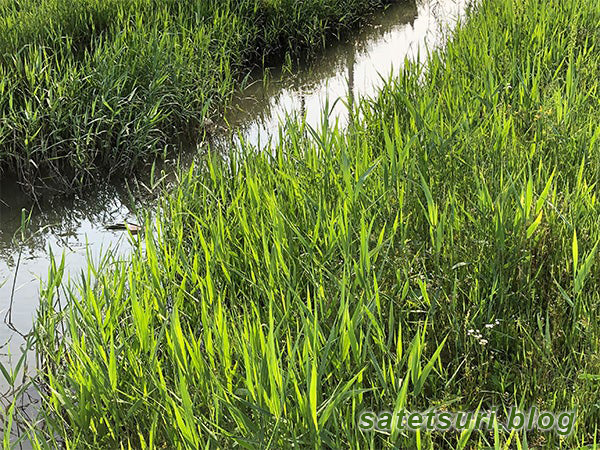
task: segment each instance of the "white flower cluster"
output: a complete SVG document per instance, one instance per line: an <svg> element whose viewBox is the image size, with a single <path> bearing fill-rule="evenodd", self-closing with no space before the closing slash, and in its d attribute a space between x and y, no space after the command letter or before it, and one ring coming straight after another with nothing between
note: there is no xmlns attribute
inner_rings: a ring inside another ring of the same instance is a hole
<svg viewBox="0 0 600 450"><path fill-rule="evenodd" d="M489 341L483 337L482 332L478 329L470 329L468 330L467 331L467 336L471 336L477 340L481 345L485 346ZM495 321L484 325L485 329L490 330L494 328L495 326L499 325L500 322L497 318Z"/></svg>

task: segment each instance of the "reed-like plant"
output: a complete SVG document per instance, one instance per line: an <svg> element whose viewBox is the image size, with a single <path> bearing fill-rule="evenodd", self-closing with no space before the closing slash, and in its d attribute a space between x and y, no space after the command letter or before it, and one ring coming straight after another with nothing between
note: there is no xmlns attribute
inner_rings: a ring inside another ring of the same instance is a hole
<svg viewBox="0 0 600 450"><path fill-rule="evenodd" d="M297 57L321 48L326 38L352 26L368 12L385 4L387 0L234 1L194 0L49 0L25 2L0 2L0 172L17 174L20 181L58 186L63 189L76 188L102 174L117 172L126 173L176 148L185 134L198 135L206 118L217 113L253 68L286 53Z"/></svg>
<svg viewBox="0 0 600 450"><path fill-rule="evenodd" d="M243 145L225 158L213 155L181 175L177 188L163 196L157 216L147 219L132 256L125 260L107 257L100 267L91 264L78 282L63 281L60 266L53 266L41 304L36 328L46 426L31 433L39 447L65 442L70 448L309 448L508 448L597 446L599 417L600 334L597 243L600 238L600 208L596 194L600 164L598 75L599 5L586 0L483 0L464 25L455 30L443 50L430 54L425 67L411 63L372 100L363 100L346 131L329 122L319 131L291 118L281 130L281 142L267 153ZM541 432L505 433L498 425L488 432L361 433L356 416L364 409L423 409L472 410L498 407L500 416L513 405L557 411L577 409L577 423L570 437Z"/></svg>

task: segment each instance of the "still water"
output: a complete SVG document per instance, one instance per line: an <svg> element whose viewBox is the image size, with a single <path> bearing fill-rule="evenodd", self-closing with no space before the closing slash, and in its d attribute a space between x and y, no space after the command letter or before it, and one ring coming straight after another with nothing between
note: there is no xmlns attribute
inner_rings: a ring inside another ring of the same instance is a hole
<svg viewBox="0 0 600 450"><path fill-rule="evenodd" d="M308 124L317 127L321 122L323 110L327 106L331 123L337 121L341 127L347 122L348 103L361 97L374 95L384 82L401 68L406 58L423 60L428 50L442 45L448 32L465 14L469 0L417 0L417 4L410 2L397 3L369 18L363 26L346 39L329 47L309 63L288 69L273 69L256 75L253 82L233 101L224 118L215 123L216 134L211 141L212 146L230 146L231 136L261 147L277 140L277 130L281 120L288 115L304 115ZM127 232L106 230L105 225L136 221L128 189L122 185L101 186L83 196L66 199L46 197L33 204L12 181L0 179L0 363L14 365L35 317L41 283L46 280L50 263L50 252L59 257L64 254L66 272L70 278L77 278L87 266L88 255L95 259L110 247L126 255L129 245ZM30 369L36 365L32 351L27 359ZM23 210L29 218L22 233ZM187 159L191 160L197 152L190 152Z"/></svg>

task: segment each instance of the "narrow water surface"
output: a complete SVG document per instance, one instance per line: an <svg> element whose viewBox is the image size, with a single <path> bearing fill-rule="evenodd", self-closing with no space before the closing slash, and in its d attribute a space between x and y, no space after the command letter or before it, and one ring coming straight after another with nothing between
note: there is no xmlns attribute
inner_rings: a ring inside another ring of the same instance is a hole
<svg viewBox="0 0 600 450"><path fill-rule="evenodd" d="M245 142L261 147L277 141L278 125L288 115L303 115L310 126L317 127L321 124L322 114L326 107L329 112L329 123L337 122L341 127L346 124L348 117L348 104L360 97L375 95L384 83L401 68L405 60L424 59L428 50L443 44L447 32L465 13L468 0L427 0L414 2L410 0L392 5L386 10L375 15L359 30L348 38L326 49L319 57L293 71L278 69L270 71L265 84L261 78L243 92L226 115L225 125L243 138Z"/></svg>
<svg viewBox="0 0 600 450"><path fill-rule="evenodd" d="M375 94L385 79L397 72L407 58L414 59L444 42L444 32L464 16L468 0L418 0L417 3L398 3L371 17L363 27L346 40L327 48L319 58L291 71L271 70L265 85L261 74L234 102L220 126L228 129L216 141L225 146L231 131L260 147L277 138L278 123L288 114L304 114L309 125L318 126L327 100L333 106L330 112L331 120L343 125L347 119L347 103L349 99ZM128 239L126 233L106 230L104 225L135 220L127 190L117 186L105 186L80 198L70 200L46 198L34 206L10 180L0 180L0 363L15 363L15 356L9 359L9 352L18 357L25 335L31 328L37 307L40 283L46 281L49 265L49 250L58 256L64 252L66 270L72 279L87 267L87 254L97 255L109 247L127 253ZM22 241L20 230L23 210L32 212ZM34 366L34 360L29 356L29 367Z"/></svg>

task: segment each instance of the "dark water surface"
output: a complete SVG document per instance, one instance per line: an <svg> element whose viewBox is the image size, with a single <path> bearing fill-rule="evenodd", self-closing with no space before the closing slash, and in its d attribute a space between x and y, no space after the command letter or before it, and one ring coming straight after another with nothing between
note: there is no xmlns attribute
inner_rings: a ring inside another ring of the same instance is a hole
<svg viewBox="0 0 600 450"><path fill-rule="evenodd" d="M277 139L277 127L286 114L304 114L308 123L316 128L320 123L324 106L329 105L331 122L337 121L341 127L346 123L350 99L375 94L385 79L402 67L405 59L423 58L428 50L443 44L445 34L465 13L467 0L417 0L417 3L397 3L370 18L366 24L349 38L326 49L321 56L302 66L289 70L273 69L264 77L260 73L254 82L239 95L227 112L225 119L214 124L218 132L212 144L227 147L232 130L250 143L261 146ZM105 230L105 224L135 222L135 213L128 207L131 203L127 188L115 185L104 186L77 198L43 198L35 206L11 180L3 179L0 185L0 363L14 366L36 314L41 284L47 279L50 249L59 257L64 253L66 274L75 279L87 266L88 254L95 258L108 248L116 249L125 255L130 247L127 232ZM22 209L32 216L21 240ZM36 365L31 351L28 358L29 370ZM7 384L0 378L0 396Z"/></svg>

